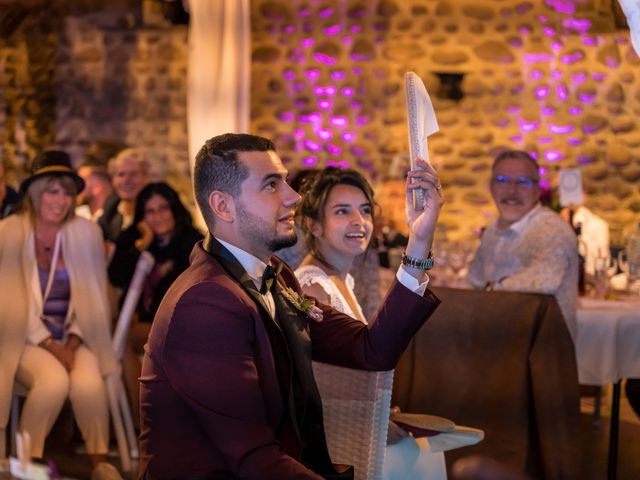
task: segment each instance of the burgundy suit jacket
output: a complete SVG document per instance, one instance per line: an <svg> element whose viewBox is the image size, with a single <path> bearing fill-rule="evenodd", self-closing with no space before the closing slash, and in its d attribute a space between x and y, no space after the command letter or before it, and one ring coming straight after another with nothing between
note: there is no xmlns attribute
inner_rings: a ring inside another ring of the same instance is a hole
<svg viewBox="0 0 640 480"><path fill-rule="evenodd" d="M282 424L284 410L282 378L290 375L290 366L269 336L271 318L265 308L244 285L251 278L234 278L217 259L205 251L199 241L192 253L190 267L180 276L166 294L156 315L145 349L141 380L141 416L142 420L140 478L155 479L183 478L312 479L322 478L299 462L299 445ZM377 371L393 369L410 340L438 305L439 301L428 289L423 298L395 281L375 320L368 326L324 305L319 305L325 314L322 322L308 321L305 327L311 339L313 359L348 367ZM286 264L277 280L301 293L299 285L291 269ZM271 262L280 263L275 256Z"/></svg>

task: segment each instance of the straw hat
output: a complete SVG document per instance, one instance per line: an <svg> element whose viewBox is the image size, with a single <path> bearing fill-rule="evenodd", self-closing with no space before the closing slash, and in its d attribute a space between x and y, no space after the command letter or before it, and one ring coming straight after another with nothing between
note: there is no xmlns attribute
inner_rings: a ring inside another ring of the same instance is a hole
<svg viewBox="0 0 640 480"><path fill-rule="evenodd" d="M77 193L80 193L84 188L85 184L84 180L73 171L70 157L66 152L58 150L47 150L38 155L32 162L31 167L31 175L20 183L20 193L25 194L30 185L37 179L47 175L58 176L67 176L72 178L77 188Z"/></svg>

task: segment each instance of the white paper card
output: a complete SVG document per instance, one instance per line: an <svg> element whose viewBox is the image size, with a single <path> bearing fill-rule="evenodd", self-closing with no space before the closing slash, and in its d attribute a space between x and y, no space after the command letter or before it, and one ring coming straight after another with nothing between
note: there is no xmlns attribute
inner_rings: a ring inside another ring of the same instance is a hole
<svg viewBox="0 0 640 480"><path fill-rule="evenodd" d="M572 168L570 169L561 169L559 172L559 183L560 205L564 207L582 205L583 201L583 194L581 172L579 168Z"/></svg>
<svg viewBox="0 0 640 480"><path fill-rule="evenodd" d="M619 0L619 3L627 19L627 22L629 26L631 41L636 54L640 56L640 0Z"/></svg>

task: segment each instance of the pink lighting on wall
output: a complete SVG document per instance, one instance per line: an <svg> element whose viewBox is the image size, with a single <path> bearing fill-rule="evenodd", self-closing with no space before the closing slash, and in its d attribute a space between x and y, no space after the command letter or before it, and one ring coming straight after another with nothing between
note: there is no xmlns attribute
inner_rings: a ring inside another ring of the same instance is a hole
<svg viewBox="0 0 640 480"><path fill-rule="evenodd" d="M295 139L300 140L303 138L304 138L304 130L302 129L295 129L293 133Z"/></svg>
<svg viewBox="0 0 640 480"><path fill-rule="evenodd" d="M318 69L307 69L305 72L305 76L310 80L315 80L319 78L320 74L320 70Z"/></svg>
<svg viewBox="0 0 640 480"><path fill-rule="evenodd" d="M278 118L282 121L287 122L293 121L295 117L295 116L294 112L290 111L283 111L278 114Z"/></svg>
<svg viewBox="0 0 640 480"><path fill-rule="evenodd" d="M343 96L346 97L350 97L354 95L355 93L355 91L353 87L343 87L341 90Z"/></svg>
<svg viewBox="0 0 640 480"><path fill-rule="evenodd" d="M554 114L556 110L552 107L543 107L541 110L541 114L545 116L549 116Z"/></svg>
<svg viewBox="0 0 640 480"><path fill-rule="evenodd" d="M362 29L361 25L352 25L349 30L353 33L360 33Z"/></svg>
<svg viewBox="0 0 640 480"><path fill-rule="evenodd" d="M606 78L606 74L599 72L595 72L593 73L592 74L592 78L595 80L600 82L605 80Z"/></svg>
<svg viewBox="0 0 640 480"><path fill-rule="evenodd" d="M553 55L545 53L526 53L522 56L524 60L529 63L550 63L553 59Z"/></svg>
<svg viewBox="0 0 640 480"><path fill-rule="evenodd" d="M560 70L553 70L551 74L551 77L554 79L558 79L562 78L563 74L564 73Z"/></svg>
<svg viewBox="0 0 640 480"><path fill-rule="evenodd" d="M343 80L347 77L347 73L345 71L341 70L333 70L330 75L332 79L332 80L337 81Z"/></svg>
<svg viewBox="0 0 640 480"><path fill-rule="evenodd" d="M331 139L333 134L332 130L328 129L319 129L317 132L317 136L321 139L326 141L327 140Z"/></svg>
<svg viewBox="0 0 640 480"><path fill-rule="evenodd" d="M355 139L355 134L352 132L348 132L346 131L342 133L342 139L346 142L353 142Z"/></svg>
<svg viewBox="0 0 640 480"><path fill-rule="evenodd" d="M315 41L313 38L304 38L306 39L302 39L300 43L301 45L302 46L306 48L312 47L314 45Z"/></svg>
<svg viewBox="0 0 640 480"><path fill-rule="evenodd" d="M283 78L288 79L286 80L291 80L295 79L296 74L295 73L293 70L287 69L283 71Z"/></svg>
<svg viewBox="0 0 640 480"><path fill-rule="evenodd" d="M330 7L328 7L323 9L318 12L318 16L322 18L327 18L334 14L334 9Z"/></svg>
<svg viewBox="0 0 640 480"><path fill-rule="evenodd" d="M333 65L336 63L336 59L328 55L316 52L313 56L316 61L329 65Z"/></svg>
<svg viewBox="0 0 640 480"><path fill-rule="evenodd" d="M572 146L577 146L583 143L584 140L581 138L570 138L568 141L568 143Z"/></svg>
<svg viewBox="0 0 640 480"><path fill-rule="evenodd" d="M567 125L561 125L549 123L548 127L551 132L555 134L566 134L571 132L574 130L574 126L569 124Z"/></svg>
<svg viewBox="0 0 640 480"><path fill-rule="evenodd" d="M318 109L323 110L328 110L332 108L333 104L332 100L323 99L322 100L318 100L317 105Z"/></svg>
<svg viewBox="0 0 640 480"><path fill-rule="evenodd" d="M537 121L529 121L522 119L519 120L520 130L525 133L531 132L535 130L539 127L539 122Z"/></svg>
<svg viewBox="0 0 640 480"><path fill-rule="evenodd" d="M349 163L346 161L336 161L328 160L326 163L327 166L336 167L345 169L349 168Z"/></svg>
<svg viewBox="0 0 640 480"><path fill-rule="evenodd" d="M550 27L544 27L543 29L543 33L548 36L555 36L556 33L554 29Z"/></svg>
<svg viewBox="0 0 640 480"><path fill-rule="evenodd" d="M547 144L552 142L553 141L552 137L547 136L543 136L538 138L538 143L543 144Z"/></svg>
<svg viewBox="0 0 640 480"><path fill-rule="evenodd" d="M311 156L307 157L303 157L302 162L304 166L310 167L316 165L318 160L317 156Z"/></svg>
<svg viewBox="0 0 640 480"><path fill-rule="evenodd" d="M580 115L582 111L582 108L577 106L573 106L575 107L570 107L568 110L569 114L574 115Z"/></svg>
<svg viewBox="0 0 640 480"><path fill-rule="evenodd" d="M521 135L513 135L509 137L510 141L514 143L519 143L523 141L523 136Z"/></svg>
<svg viewBox="0 0 640 480"><path fill-rule="evenodd" d="M590 103L594 101L596 97L596 94L586 93L579 93L578 96L578 100L582 102L583 103Z"/></svg>
<svg viewBox="0 0 640 480"><path fill-rule="evenodd" d="M325 148L331 155L338 156L342 153L342 148L336 145L332 144L326 144Z"/></svg>
<svg viewBox="0 0 640 480"><path fill-rule="evenodd" d="M543 73L539 70L535 69L531 71L530 76L532 79L537 80L543 77Z"/></svg>
<svg viewBox="0 0 640 480"><path fill-rule="evenodd" d="M346 127L348 123L348 121L347 117L343 116L334 116L329 119L329 124L336 127Z"/></svg>
<svg viewBox="0 0 640 480"><path fill-rule="evenodd" d="M576 10L575 0L545 0L545 4L560 13L570 14L574 14Z"/></svg>
<svg viewBox="0 0 640 480"><path fill-rule="evenodd" d="M575 50L570 53L562 56L561 57L561 61L566 64L571 64L576 63L583 60L585 56L583 52L579 50Z"/></svg>
<svg viewBox="0 0 640 480"><path fill-rule="evenodd" d="M587 74L583 71L581 71L574 74L573 74L571 78L573 83L577 83L578 84L583 83L587 78Z"/></svg>
<svg viewBox="0 0 640 480"><path fill-rule="evenodd" d="M569 92L567 88L564 84L561 83L556 86L556 94L559 100L563 101L567 100L569 96Z"/></svg>
<svg viewBox="0 0 640 480"><path fill-rule="evenodd" d="M335 96L337 90L335 86L329 86L325 87L317 86L312 90L314 90L314 94L317 96L331 96L329 97Z"/></svg>
<svg viewBox="0 0 640 480"><path fill-rule="evenodd" d="M339 25L334 25L327 27L323 30L325 34L326 35L331 36L336 35L340 33L341 29Z"/></svg>
<svg viewBox="0 0 640 480"><path fill-rule="evenodd" d="M539 85L541 86L537 86L534 90L534 97L539 100L546 98L549 94L550 90L549 86L545 85Z"/></svg>
<svg viewBox="0 0 640 480"><path fill-rule="evenodd" d="M549 150L544 153L544 155L545 159L549 162L551 163L556 162L564 158L564 154L561 152L557 150Z"/></svg>
<svg viewBox="0 0 640 480"><path fill-rule="evenodd" d="M316 152L320 151L322 147L321 146L320 144L311 140L305 139L303 142L303 146L308 150L312 152Z"/></svg>
<svg viewBox="0 0 640 480"><path fill-rule="evenodd" d="M583 44L587 46L595 46L597 43L597 39L594 37L584 36L582 42L583 40Z"/></svg>
<svg viewBox="0 0 640 480"><path fill-rule="evenodd" d="M584 34L588 31L592 24L592 22L586 19L569 18L562 21L565 28L574 30L580 33L580 34Z"/></svg>

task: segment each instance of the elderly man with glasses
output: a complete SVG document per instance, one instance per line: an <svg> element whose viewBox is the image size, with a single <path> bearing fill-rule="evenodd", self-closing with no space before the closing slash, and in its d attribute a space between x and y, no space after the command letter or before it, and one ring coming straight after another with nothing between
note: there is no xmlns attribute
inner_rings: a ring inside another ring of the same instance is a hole
<svg viewBox="0 0 640 480"><path fill-rule="evenodd" d="M497 156L492 167L491 193L499 214L497 221L487 227L483 234L479 248L470 266L467 280L476 288L553 294L558 302L571 335L575 339L578 272L577 239L571 227L557 214L539 203L539 169L537 161L524 151L508 150Z"/></svg>

